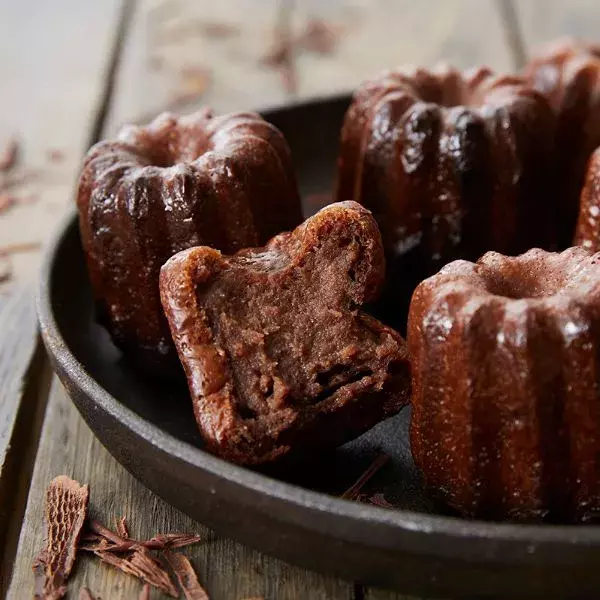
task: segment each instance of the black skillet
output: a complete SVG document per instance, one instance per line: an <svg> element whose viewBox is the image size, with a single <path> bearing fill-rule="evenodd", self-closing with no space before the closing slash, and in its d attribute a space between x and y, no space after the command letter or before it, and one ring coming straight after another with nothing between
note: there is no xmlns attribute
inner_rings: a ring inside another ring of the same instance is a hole
<svg viewBox="0 0 600 600"><path fill-rule="evenodd" d="M184 386L155 384L125 363L103 330L94 323L92 300L74 214L70 215L49 249L42 275L38 308L43 337L55 369L85 420L108 450L137 478L168 502L220 533L293 563L363 583L390 586L408 594L447 596L563 597L600 596L600 526L575 526L504 524L460 519L435 504L424 490L410 455L408 435L409 409L354 441L313 463L283 473L254 471L232 465L203 451ZM313 212L322 199L311 195L331 190L341 121L349 98L335 97L264 111L264 116L282 130L292 149L307 212ZM364 488L367 495L381 491L396 511L337 498L383 450L393 458Z"/></svg>

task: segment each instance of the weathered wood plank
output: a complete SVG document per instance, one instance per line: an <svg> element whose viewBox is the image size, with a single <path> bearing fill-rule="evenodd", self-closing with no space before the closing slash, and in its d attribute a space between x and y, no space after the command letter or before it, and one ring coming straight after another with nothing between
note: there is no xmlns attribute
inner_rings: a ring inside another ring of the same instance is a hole
<svg viewBox="0 0 600 600"><path fill-rule="evenodd" d="M530 0L523 2L513 0L516 12L520 21L520 27L525 40L526 49L530 52L545 43L564 36L570 36L592 41L600 41L600 7L597 0L570 0L566 2L558 0Z"/></svg>
<svg viewBox="0 0 600 600"><path fill-rule="evenodd" d="M34 0L15 2L0 0L0 79L2 83L0 102L0 145L3 149L7 139L13 135L18 141L17 165L9 172L0 174L0 193L8 193L21 200L0 213L0 253L5 253L7 246L20 248L20 252L10 255L12 275L0 285L2 298L0 320L0 546L2 550L0 569L0 596L4 596L12 568L49 388L50 372L38 340L32 287L23 286L35 277L40 256L40 249L71 198L80 159L94 128L123 0L106 0L102 5L81 3L75 0L61 0L51 3ZM2 256L2 280L6 273L6 258ZM24 180L20 185L9 185L14 178Z"/></svg>
<svg viewBox="0 0 600 600"><path fill-rule="evenodd" d="M90 510L93 517L113 528L116 517L126 516L133 536L150 536L159 532L196 532L206 537L205 542L186 550L212 600L225 600L258 597L267 599L290 600L309 597L318 600L331 598L348 599L352 598L352 585L343 583L289 566L228 540L218 537L167 504L145 488L122 468L97 441L72 404L60 383L55 379L52 388L18 551L19 558L8 596L12 600L32 597L33 581L30 565L33 558L42 545L43 533L42 520L44 491L50 480L57 475L64 473L90 485ZM88 558L81 561L69 586L73 596L85 584L98 598L136 598L141 586L136 580Z"/></svg>
<svg viewBox="0 0 600 600"><path fill-rule="evenodd" d="M24 509L47 397L47 385L49 374L39 343L35 315L33 291L28 285L17 290L0 304L0 546L3 550L0 561L0 596L4 594L7 580L12 567Z"/></svg>
<svg viewBox="0 0 600 600"><path fill-rule="evenodd" d="M0 246L33 244L29 251L13 254L13 280L0 285L4 292L9 285L35 278L40 257L40 249L73 196L73 188L82 154L89 143L96 115L99 111L107 71L110 65L112 45L123 0L106 0L102 2L82 2L78 0L57 0L50 2L39 0L0 0L0 77L3 86L0 101L0 148L12 135L18 139L20 163L8 175L27 179L25 183L11 188L10 193L23 200L0 214ZM0 174L0 191L8 179Z"/></svg>
<svg viewBox="0 0 600 600"><path fill-rule="evenodd" d="M327 2L316 0L297 0L293 16L293 37L298 39L317 23L326 25L333 34L333 42L329 51L319 51L296 48L296 64L299 96L326 94L338 90L352 89L364 80L385 69L406 64L432 66L441 61L463 67L486 64L499 70L511 69L513 65L499 13L493 0L434 0L419 3L408 0L380 0L376 2L365 0L334 0Z"/></svg>
<svg viewBox="0 0 600 600"><path fill-rule="evenodd" d="M210 0L140 0L136 6L131 32L127 39L117 79L106 132L113 133L122 123L149 119L165 109L184 111L196 109L201 105L211 106L220 113L284 101L287 95L279 70L265 66L264 59L273 44L274 32L279 16L279 0L229 0L225 2Z"/></svg>

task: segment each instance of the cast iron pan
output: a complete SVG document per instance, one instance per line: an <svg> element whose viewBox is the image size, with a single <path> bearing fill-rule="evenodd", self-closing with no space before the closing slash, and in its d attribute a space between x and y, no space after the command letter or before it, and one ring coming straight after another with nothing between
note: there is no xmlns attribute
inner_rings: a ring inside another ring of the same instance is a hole
<svg viewBox="0 0 600 600"><path fill-rule="evenodd" d="M568 597L599 594L600 586L600 526L519 525L464 520L435 504L423 488L410 454L408 433L409 409L381 424L357 440L312 463L283 471L254 471L235 466L204 452L194 422L185 385L158 385L125 362L102 328L95 324L91 295L75 219L71 214L51 245L43 271L39 297L41 330L54 367L85 420L108 450L139 480L176 507L220 533L293 563L363 583L394 587L403 592L422 595L468 595ZM262 113L283 131L292 149L303 197L331 190L340 126L349 98L337 97L270 110ZM339 494L349 487L381 450L393 458L367 485L365 494L380 492L399 509L394 510L338 499ZM312 213L320 202L312 198L304 208Z"/></svg>

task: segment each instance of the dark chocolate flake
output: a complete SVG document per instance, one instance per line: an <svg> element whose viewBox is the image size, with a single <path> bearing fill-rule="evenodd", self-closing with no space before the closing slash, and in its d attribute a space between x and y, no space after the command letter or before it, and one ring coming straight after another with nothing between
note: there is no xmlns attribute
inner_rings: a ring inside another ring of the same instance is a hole
<svg viewBox="0 0 600 600"><path fill-rule="evenodd" d="M77 482L65 476L59 476L52 481L47 489L45 502L46 546L34 561L33 568L36 579L36 590L35 597L46 600L55 600L63 597L66 592L66 582L72 569L75 560L78 542L87 514L89 495L88 485L82 486Z"/></svg>
<svg viewBox="0 0 600 600"><path fill-rule="evenodd" d="M173 552L166 550L164 555L169 565L173 571L184 594L186 600L209 600L209 596L199 582L195 571L189 559L184 554Z"/></svg>
<svg viewBox="0 0 600 600"><path fill-rule="evenodd" d="M3 149L0 150L0 172L7 172L12 169L13 166L15 166L18 156L19 146L18 142L16 138L12 137L6 143Z"/></svg>
<svg viewBox="0 0 600 600"><path fill-rule="evenodd" d="M382 454L377 457L352 486L341 495L341 498L351 500L358 500L362 489L371 478L387 463L390 458L387 454Z"/></svg>

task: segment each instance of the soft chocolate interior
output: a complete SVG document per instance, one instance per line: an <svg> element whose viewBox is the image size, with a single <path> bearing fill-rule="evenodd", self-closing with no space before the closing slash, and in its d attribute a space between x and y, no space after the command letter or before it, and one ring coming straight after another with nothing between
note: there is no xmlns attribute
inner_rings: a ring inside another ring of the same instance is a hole
<svg viewBox="0 0 600 600"><path fill-rule="evenodd" d="M375 387L396 371L405 370L405 362L398 357L398 341L384 325L358 311L353 294L368 276L364 271L368 266L362 258L364 247L353 232L346 235L334 236L296 262L289 254L294 254L293 242L244 253L231 261L231 268L224 270L208 287L201 285L197 291L199 304L205 308L216 345L225 349L239 404L240 417L253 419L287 406L300 407L318 404L354 384Z"/></svg>

